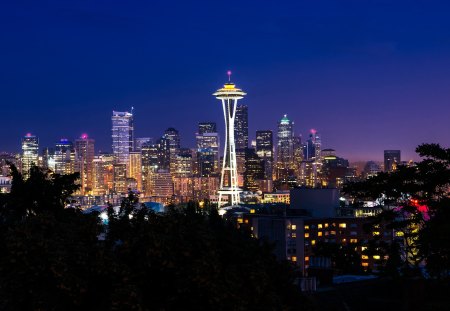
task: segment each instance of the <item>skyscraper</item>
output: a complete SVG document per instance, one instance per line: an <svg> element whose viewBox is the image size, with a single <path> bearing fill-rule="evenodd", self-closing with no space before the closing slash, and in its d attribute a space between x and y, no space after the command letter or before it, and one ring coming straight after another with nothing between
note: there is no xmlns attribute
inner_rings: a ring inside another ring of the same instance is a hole
<svg viewBox="0 0 450 311"><path fill-rule="evenodd" d="M390 172L396 169L397 165L401 164L401 151L399 150L384 150L384 168L385 172Z"/></svg>
<svg viewBox="0 0 450 311"><path fill-rule="evenodd" d="M278 123L277 144L277 179L286 179L289 175L289 170L292 169L293 164L294 148L293 122L288 119L286 114Z"/></svg>
<svg viewBox="0 0 450 311"><path fill-rule="evenodd" d="M213 95L221 101L224 113L225 129L225 140L223 161L218 203L220 208L222 201L222 196L228 196L228 203L231 205L237 205L240 201L240 194L241 190L238 188L236 156L235 135L235 128L236 108L238 100L242 98L247 94L240 89L235 87L235 84L229 81L224 87L216 91ZM231 72L228 72L230 81Z"/></svg>
<svg viewBox="0 0 450 311"><path fill-rule="evenodd" d="M199 129L197 134L196 132L197 150L197 155L198 165L199 169L203 171L205 167L209 177L212 174L218 173L219 167L219 136L216 129L216 123L211 122L205 123L199 123ZM202 163L199 161L205 161L208 163ZM212 168L209 167L212 163ZM203 173L200 174L204 177Z"/></svg>
<svg viewBox="0 0 450 311"><path fill-rule="evenodd" d="M113 153L118 164L128 164L129 160L129 155L132 150L133 152L134 136L133 113L125 112L121 112L113 111L112 120L112 147Z"/></svg>
<svg viewBox="0 0 450 311"><path fill-rule="evenodd" d="M21 170L26 179L30 169L34 165L38 166L38 156L39 142L39 138L29 133L24 137L23 137L21 142L22 148Z"/></svg>
<svg viewBox="0 0 450 311"><path fill-rule="evenodd" d="M72 142L67 139L62 139L56 143L54 151L54 172L61 175L74 173L76 168L76 153Z"/></svg>
<svg viewBox="0 0 450 311"><path fill-rule="evenodd" d="M273 149L273 132L269 130L260 130L256 132L256 153L264 162L265 179L273 180L273 162L274 158Z"/></svg>
<svg viewBox="0 0 450 311"><path fill-rule="evenodd" d="M94 178L93 163L95 152L94 146L95 140L88 138L88 134L83 134L79 139L75 140L75 150L77 157L78 168L80 173L81 189L81 194L85 194L92 191Z"/></svg>
<svg viewBox="0 0 450 311"><path fill-rule="evenodd" d="M175 168L176 158L179 152L180 148L180 136L178 131L174 128L168 128L165 132L163 136L162 141L164 142L165 162L165 166L168 167L171 173L175 172Z"/></svg>
<svg viewBox="0 0 450 311"><path fill-rule="evenodd" d="M236 149L241 149L243 150L248 147L248 141L249 137L248 130L248 106L246 105L242 105L238 104L236 108L235 127L235 133Z"/></svg>
<svg viewBox="0 0 450 311"><path fill-rule="evenodd" d="M127 174L128 172L128 178L131 178L135 180L136 184L136 190L141 191L142 191L142 156L141 152L130 152L128 167Z"/></svg>
<svg viewBox="0 0 450 311"><path fill-rule="evenodd" d="M265 171L264 162L256 153L255 149L251 148L247 148L245 155L245 161L244 184L244 190L256 192L254 191L260 190L259 182L265 178Z"/></svg>

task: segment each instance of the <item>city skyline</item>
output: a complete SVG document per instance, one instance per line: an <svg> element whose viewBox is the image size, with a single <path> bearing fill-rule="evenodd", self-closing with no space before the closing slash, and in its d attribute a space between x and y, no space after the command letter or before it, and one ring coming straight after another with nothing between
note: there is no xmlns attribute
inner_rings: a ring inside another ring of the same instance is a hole
<svg viewBox="0 0 450 311"><path fill-rule="evenodd" d="M21 138L28 131L40 137L42 146L52 145L62 137L75 138L85 132L95 139L99 150L109 151L109 115L112 110L126 111L135 106L136 137L157 137L169 126L181 131L183 145L194 146L197 122L216 121L220 135L224 132L220 107L208 94L224 81L224 72L228 69L233 71L236 82L244 87L249 94L243 103L248 106L250 140L254 139L256 130L276 130L276 122L285 113L296 123L296 133L307 137L310 128L316 128L322 135L324 148L335 148L340 155L351 160L383 160L383 150L400 149L405 159L415 158L414 148L421 143L434 141L448 146L450 139L448 78L450 74L449 43L446 31L450 26L446 13L450 4L432 1L425 5L401 1L383 4L354 3L340 4L329 0L318 3L287 2L283 5L269 4L254 9L255 3L239 3L240 13L231 23L221 23L227 16L216 3L205 4L199 9L181 2L176 4L182 9L174 13L168 4L140 4L132 1L124 8L118 3L103 4L82 1L75 3L52 2L51 11L31 2L26 8L16 3L7 3L1 13L0 24L7 30L0 35L5 47L1 52L0 92L4 127L8 129L0 134L0 151L19 151ZM238 33L235 39L239 49L222 49L220 37Z"/></svg>

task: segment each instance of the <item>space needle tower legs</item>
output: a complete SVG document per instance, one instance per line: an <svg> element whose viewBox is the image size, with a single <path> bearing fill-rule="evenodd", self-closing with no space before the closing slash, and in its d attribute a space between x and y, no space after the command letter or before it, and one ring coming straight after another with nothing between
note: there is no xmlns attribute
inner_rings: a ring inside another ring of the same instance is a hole
<svg viewBox="0 0 450 311"><path fill-rule="evenodd" d="M240 89L236 88L235 84L231 82L231 73L229 70L228 72L229 81L220 89L213 94L217 99L221 100L224 114L225 126L225 142L223 159L220 183L218 207L220 208L223 204L223 197L228 195L228 204L232 206L237 205L240 201L240 194L241 190L238 186L237 166L236 159L236 153L234 133L234 126L236 111L237 101L242 98L247 94Z"/></svg>

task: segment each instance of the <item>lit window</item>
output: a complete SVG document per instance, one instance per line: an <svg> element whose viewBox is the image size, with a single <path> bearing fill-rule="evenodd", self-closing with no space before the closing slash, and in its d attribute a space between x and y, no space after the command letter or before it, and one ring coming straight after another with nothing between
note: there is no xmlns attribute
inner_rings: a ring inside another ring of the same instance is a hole
<svg viewBox="0 0 450 311"><path fill-rule="evenodd" d="M255 209L250 209L250 213L253 214L255 213Z"/></svg>
<svg viewBox="0 0 450 311"><path fill-rule="evenodd" d="M318 224L318 229L322 229L322 224Z"/></svg>
<svg viewBox="0 0 450 311"><path fill-rule="evenodd" d="M361 258L363 260L368 260L368 256L366 255L362 255Z"/></svg>
<svg viewBox="0 0 450 311"><path fill-rule="evenodd" d="M339 228L346 228L346 223L340 223L339 226Z"/></svg>
<svg viewBox="0 0 450 311"><path fill-rule="evenodd" d="M242 222L243 224L243 219L241 218L236 219L239 221L237 222L241 224Z"/></svg>
<svg viewBox="0 0 450 311"><path fill-rule="evenodd" d="M380 260L380 256L378 255L373 255L373 259L378 260Z"/></svg>
<svg viewBox="0 0 450 311"><path fill-rule="evenodd" d="M304 228L305 230L309 230L309 225L305 225Z"/></svg>
<svg viewBox="0 0 450 311"><path fill-rule="evenodd" d="M379 231L375 231L374 230L373 235L376 236L380 235L380 232Z"/></svg>
<svg viewBox="0 0 450 311"><path fill-rule="evenodd" d="M295 262L297 261L297 257L296 256L292 256L291 259L294 263Z"/></svg>
<svg viewBox="0 0 450 311"><path fill-rule="evenodd" d="M326 223L324 225L326 229L328 227L328 223Z"/></svg>
<svg viewBox="0 0 450 311"><path fill-rule="evenodd" d="M291 226L291 230L296 230L296 225L294 224L292 225Z"/></svg>
<svg viewBox="0 0 450 311"><path fill-rule="evenodd" d="M342 243L346 243L346 239L344 239L346 238L342 239Z"/></svg>
<svg viewBox="0 0 450 311"><path fill-rule="evenodd" d="M252 232L254 229L253 225L250 229L251 229Z"/></svg>
<svg viewBox="0 0 450 311"><path fill-rule="evenodd" d="M315 245L316 243L315 239L314 241L313 239L311 242L311 245Z"/></svg>
<svg viewBox="0 0 450 311"><path fill-rule="evenodd" d="M361 249L361 251L365 251L367 248L367 246L362 246Z"/></svg>
<svg viewBox="0 0 450 311"><path fill-rule="evenodd" d="M291 234L292 238L296 238L296 233L293 233Z"/></svg>
<svg viewBox="0 0 450 311"><path fill-rule="evenodd" d="M394 234L398 237L403 237L404 235L405 234L401 231L398 231Z"/></svg>
<svg viewBox="0 0 450 311"><path fill-rule="evenodd" d="M367 267L370 265L366 262L363 262L362 265L363 267Z"/></svg>
<svg viewBox="0 0 450 311"><path fill-rule="evenodd" d="M320 231L316 234L320 237L322 236L322 232Z"/></svg>
<svg viewBox="0 0 450 311"><path fill-rule="evenodd" d="M359 241L356 239L350 239L350 243L356 243Z"/></svg>
<svg viewBox="0 0 450 311"><path fill-rule="evenodd" d="M330 234L332 235L336 235L336 231L331 231Z"/></svg>
<svg viewBox="0 0 450 311"><path fill-rule="evenodd" d="M309 238L309 233L305 233L304 236L305 238Z"/></svg>
<svg viewBox="0 0 450 311"><path fill-rule="evenodd" d="M309 256L305 256L305 261L309 261Z"/></svg>
<svg viewBox="0 0 450 311"><path fill-rule="evenodd" d="M246 218L244 222L247 224L249 223L249 220L247 219Z"/></svg>

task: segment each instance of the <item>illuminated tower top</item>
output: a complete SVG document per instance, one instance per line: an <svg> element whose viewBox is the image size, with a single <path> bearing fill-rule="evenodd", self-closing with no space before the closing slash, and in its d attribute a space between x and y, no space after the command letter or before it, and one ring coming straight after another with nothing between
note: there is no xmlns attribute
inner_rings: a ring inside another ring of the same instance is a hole
<svg viewBox="0 0 450 311"><path fill-rule="evenodd" d="M229 82L225 84L223 88L218 89L213 95L218 99L241 99L247 94L240 89L236 88L235 84L230 81L231 79L231 71L228 71L227 73L229 77Z"/></svg>

